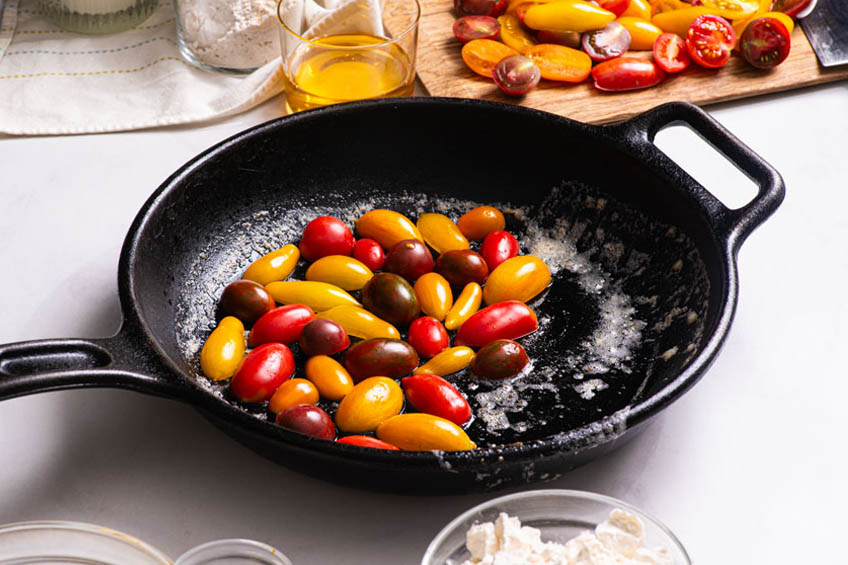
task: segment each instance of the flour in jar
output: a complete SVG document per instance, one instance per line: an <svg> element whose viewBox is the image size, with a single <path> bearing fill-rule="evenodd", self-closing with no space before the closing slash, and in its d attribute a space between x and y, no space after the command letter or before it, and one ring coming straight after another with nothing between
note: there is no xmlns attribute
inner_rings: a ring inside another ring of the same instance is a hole
<svg viewBox="0 0 848 565"><path fill-rule="evenodd" d="M263 65L280 55L279 40L279 24L276 12L277 0L179 0L178 5L179 22L182 42L200 62L213 66L234 69L252 69Z"/></svg>

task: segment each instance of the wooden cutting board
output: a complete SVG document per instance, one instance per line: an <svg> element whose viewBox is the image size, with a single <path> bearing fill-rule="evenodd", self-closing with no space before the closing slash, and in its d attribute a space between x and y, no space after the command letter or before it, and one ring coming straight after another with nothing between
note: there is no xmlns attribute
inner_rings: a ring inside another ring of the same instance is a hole
<svg viewBox="0 0 848 565"><path fill-rule="evenodd" d="M554 113L587 123L607 123L626 119L662 103L681 100L703 105L748 97L839 80L848 77L848 66L827 69L819 65L811 46L800 26L796 26L791 37L791 53L781 65L769 71L755 69L737 55L724 67L715 71L691 67L679 75L670 77L658 86L644 90L621 93L604 93L594 88L590 78L582 84L555 83L543 80L538 87L522 98L515 98L502 94L492 81L478 75L466 66L460 56L461 44L453 37L452 28L455 19L452 0L422 0L422 12L419 33L418 62L418 76L431 95L440 96L484 99L522 105Z"/></svg>

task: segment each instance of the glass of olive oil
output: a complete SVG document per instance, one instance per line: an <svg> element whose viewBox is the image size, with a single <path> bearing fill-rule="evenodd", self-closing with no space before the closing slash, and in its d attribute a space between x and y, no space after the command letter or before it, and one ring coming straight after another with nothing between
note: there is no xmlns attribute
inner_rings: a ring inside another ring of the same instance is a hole
<svg viewBox="0 0 848 565"><path fill-rule="evenodd" d="M278 6L281 29L282 62L287 111L291 113L332 104L370 98L412 96L414 86L418 23L420 18L419 0L323 0L324 4L319 4L320 0L281 0Z"/></svg>

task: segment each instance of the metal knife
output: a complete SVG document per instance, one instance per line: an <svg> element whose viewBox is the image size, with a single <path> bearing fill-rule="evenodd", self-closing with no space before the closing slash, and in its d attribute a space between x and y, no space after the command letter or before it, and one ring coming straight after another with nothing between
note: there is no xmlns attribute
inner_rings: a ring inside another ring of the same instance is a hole
<svg viewBox="0 0 848 565"><path fill-rule="evenodd" d="M848 64L848 0L819 0L814 10L807 16L801 20L801 24L822 66L830 67L844 64Z"/></svg>

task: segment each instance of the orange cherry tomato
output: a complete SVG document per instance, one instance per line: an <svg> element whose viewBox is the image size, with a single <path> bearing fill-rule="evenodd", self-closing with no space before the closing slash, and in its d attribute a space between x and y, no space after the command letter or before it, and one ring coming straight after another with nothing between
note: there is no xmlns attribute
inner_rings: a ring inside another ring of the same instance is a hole
<svg viewBox="0 0 848 565"><path fill-rule="evenodd" d="M590 75L592 65L591 59L585 52L560 45L552 44L539 44L527 51L526 56L533 60L541 70L542 77L548 80L577 83L583 81Z"/></svg>
<svg viewBox="0 0 848 565"><path fill-rule="evenodd" d="M630 16L650 20L652 16L651 5L647 0L631 0L629 5L622 15L623 16Z"/></svg>
<svg viewBox="0 0 848 565"><path fill-rule="evenodd" d="M490 79L492 78L492 71L497 63L502 59L508 56L518 54L515 50L508 46L497 41L485 39L477 39L470 41L463 46L461 53L464 61L468 67L478 74Z"/></svg>
<svg viewBox="0 0 848 565"><path fill-rule="evenodd" d="M299 378L292 378L282 383L276 390L272 396L269 403L269 410L273 413L278 414L292 407L302 404L306 404L315 405L319 400L319 393L315 385L311 382L305 379Z"/></svg>
<svg viewBox="0 0 848 565"><path fill-rule="evenodd" d="M503 230L505 226L505 219L501 211L491 206L479 206L469 211L459 218L457 224L461 232L470 240L482 240L491 232Z"/></svg>

